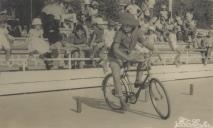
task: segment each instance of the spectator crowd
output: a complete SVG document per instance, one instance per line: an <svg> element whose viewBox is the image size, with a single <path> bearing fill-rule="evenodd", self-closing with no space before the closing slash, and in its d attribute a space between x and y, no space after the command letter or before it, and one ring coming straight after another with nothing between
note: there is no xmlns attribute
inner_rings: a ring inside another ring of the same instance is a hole
<svg viewBox="0 0 213 128"><path fill-rule="evenodd" d="M74 9L70 2L59 0L45 0L45 5L40 15L32 19L32 23L29 28L26 26L19 26L18 19L14 20L5 20L4 16L8 14L5 10L1 12L0 29L0 49L6 50L6 59L9 63L11 49L10 44L14 39L16 37L27 37L28 47L30 55L39 54L39 58L59 58L59 55L63 50L65 58L69 57L78 58L91 58L92 61L95 58L100 58L100 61L93 61L91 65L95 66L100 63L104 67L106 67L107 57L107 52L111 45L116 31L120 29L121 25L115 20L117 19L108 18L100 14L100 5L99 1L93 0L85 0L80 5L81 10L74 10ZM190 48L198 48L207 49L207 52L202 52L203 56L210 58L212 49L213 39L213 32L209 31L207 36L204 37L197 32L196 21L194 18L193 12L188 11L183 15L174 15L169 8L169 3L165 2L157 3L156 0L145 0L141 3L137 2L137 0L131 0L131 2L120 9L120 12L131 13L140 23L139 27L142 31L147 42L155 44L162 43L168 43L171 49L177 53L176 60L177 64L181 53L177 46L180 43L187 43ZM62 65L53 61L44 61L47 69L57 68L61 66L63 67L67 66L66 60ZM76 61L72 66L79 68L85 68L85 61Z"/></svg>

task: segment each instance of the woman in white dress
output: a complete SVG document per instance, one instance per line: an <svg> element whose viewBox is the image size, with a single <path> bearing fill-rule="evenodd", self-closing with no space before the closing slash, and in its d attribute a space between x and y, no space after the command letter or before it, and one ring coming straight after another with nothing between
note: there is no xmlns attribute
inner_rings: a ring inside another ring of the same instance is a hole
<svg viewBox="0 0 213 128"><path fill-rule="evenodd" d="M42 55L48 52L49 52L49 44L48 42L44 40L43 35L42 23L40 18L35 18L32 23L32 27L29 33L28 38L29 44L28 49L31 55L32 54L36 54L34 53Z"/></svg>

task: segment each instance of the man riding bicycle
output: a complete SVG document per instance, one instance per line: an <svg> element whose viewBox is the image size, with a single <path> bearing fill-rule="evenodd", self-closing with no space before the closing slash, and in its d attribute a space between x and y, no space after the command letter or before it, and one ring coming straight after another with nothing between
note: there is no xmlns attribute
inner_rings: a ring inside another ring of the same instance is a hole
<svg viewBox="0 0 213 128"><path fill-rule="evenodd" d="M120 16L119 21L122 25L120 29L121 30L118 30L114 38L114 40L108 55L109 57L110 65L112 72L115 88L115 96L119 97L122 106L125 111L127 109L127 105L125 101L125 98L122 93L122 89L120 80L120 76L121 68L124 62L136 62L140 59L132 53L135 51L136 45L138 43L142 44L145 47L150 50L154 50L154 46L150 43L145 41L145 38L143 33L140 29L138 20L136 20L134 16L130 14L126 13L121 13ZM143 72L139 70L142 68L142 63L139 63L137 67L137 71L135 83L135 87L138 87L142 85L142 78Z"/></svg>

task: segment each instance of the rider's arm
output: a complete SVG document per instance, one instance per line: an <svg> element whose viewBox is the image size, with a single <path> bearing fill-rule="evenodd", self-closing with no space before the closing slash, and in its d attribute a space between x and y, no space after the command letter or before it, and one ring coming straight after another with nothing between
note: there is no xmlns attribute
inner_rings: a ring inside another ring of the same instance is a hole
<svg viewBox="0 0 213 128"><path fill-rule="evenodd" d="M120 44L118 43L114 43L112 47L113 49L113 53L117 55L123 59L128 60L129 60L129 59L128 55L124 54L119 48Z"/></svg>

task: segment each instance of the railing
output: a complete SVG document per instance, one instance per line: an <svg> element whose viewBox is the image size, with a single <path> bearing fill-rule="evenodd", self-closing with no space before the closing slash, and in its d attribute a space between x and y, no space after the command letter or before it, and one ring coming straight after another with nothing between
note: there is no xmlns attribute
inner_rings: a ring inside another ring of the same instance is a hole
<svg viewBox="0 0 213 128"><path fill-rule="evenodd" d="M97 61L101 59L99 58L92 58L94 59L88 58L72 58L70 54L68 58L54 58L42 59L40 60L47 61L68 61L68 69L72 69L72 62L75 61ZM198 52L205 51L205 49L198 49L196 50L186 50L185 52L185 56L181 56L181 59L183 59L185 63L185 64L189 64L190 60L197 59L202 60L200 59L204 59L204 57L200 56L202 57L190 57L190 52L195 52L193 51ZM29 55L27 58L19 59L11 59L8 61L13 62L21 62L22 64L22 71L26 71L26 69L28 66L28 62L31 60L35 60L35 61L39 59L33 58L29 58ZM172 59L175 57L162 57L162 60L160 61L162 65L166 66L167 65L167 61ZM163 52L159 52L159 54L164 53L165 55L165 51L161 51ZM0 59L0 61L4 61L6 60ZM213 58L212 56L211 58Z"/></svg>

